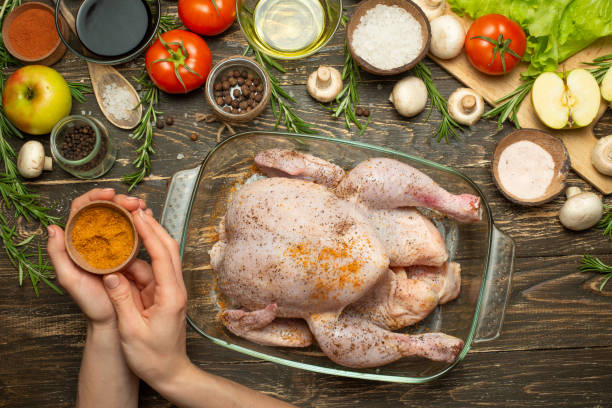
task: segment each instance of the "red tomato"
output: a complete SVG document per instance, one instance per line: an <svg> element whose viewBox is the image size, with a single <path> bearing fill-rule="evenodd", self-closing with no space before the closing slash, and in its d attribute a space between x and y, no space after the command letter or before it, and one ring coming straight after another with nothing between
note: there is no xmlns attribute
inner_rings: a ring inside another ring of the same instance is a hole
<svg viewBox="0 0 612 408"><path fill-rule="evenodd" d="M181 20L188 29L198 34L210 36L220 34L232 25L236 17L236 0L178 0L178 13ZM215 8L214 1L218 9Z"/></svg>
<svg viewBox="0 0 612 408"><path fill-rule="evenodd" d="M158 88L168 93L186 93L202 86L205 82L210 71L212 63L212 57L209 48L204 40L196 34L184 30L176 29L165 33L147 50L145 58L146 69L151 79Z"/></svg>
<svg viewBox="0 0 612 408"><path fill-rule="evenodd" d="M526 36L519 24L500 14L490 14L481 17L474 21L467 32L465 43L465 48L468 58L474 67L483 73L495 75L502 75L512 70L520 61L526 51Z"/></svg>

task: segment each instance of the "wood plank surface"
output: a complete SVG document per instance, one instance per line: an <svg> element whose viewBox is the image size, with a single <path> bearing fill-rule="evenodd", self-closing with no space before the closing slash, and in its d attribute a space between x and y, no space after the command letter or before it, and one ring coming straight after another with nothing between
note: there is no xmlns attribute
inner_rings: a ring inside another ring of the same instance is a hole
<svg viewBox="0 0 612 408"><path fill-rule="evenodd" d="M359 138L357 129L345 130L342 120L337 120L310 99L305 90L305 79L321 62L341 68L344 33L341 29L327 47L308 59L282 63L288 73L278 75L284 87L297 99L296 113L315 125L321 135L359 140L393 148L457 168L473 178L487 195L497 226L513 238L517 247L515 272L502 335L498 340L476 345L457 367L437 381L419 386L373 382L316 374L265 362L216 346L188 328L188 354L201 368L303 407L589 407L608 407L612 398L612 284L603 293L596 290L602 276L578 273L577 266L583 253L591 253L612 264L612 241L603 238L599 229L576 233L562 229L556 216L565 199L561 197L540 207L528 208L509 203L495 188L490 173L491 156L498 140L513 129L507 125L499 131L494 121L482 121L450 143L436 143L431 137L440 121L437 112L426 122L427 112L408 120L397 115L387 98L398 77L378 78L364 73L360 90L363 106L369 106L373 114L369 129ZM85 337L85 321L70 296L60 296L44 286L38 299L27 283L20 289L16 272L3 253L0 257L0 283L5 291L0 298L0 407L74 407L79 364ZM197 166L216 142L217 123L195 122L195 113L210 113L200 89L186 96L162 95L160 108L175 119L175 124L156 131L152 176L133 192L146 199L158 218L161 213L169 178L177 171ZM58 168L29 184L57 214L66 217L71 199L94 187L113 187L124 193L127 189L118 179L130 170L137 143L128 137L129 132L111 128L97 108L94 96L90 94L86 103L73 105L73 113L90 113L108 125L120 147L116 166L100 180L76 180ZM246 45L236 22L226 34L206 39L216 62L230 55L240 54ZM55 67L71 81L88 81L86 64L68 53ZM447 96L461 84L431 60L426 61L442 94ZM256 121L235 127L237 131L273 129L274 120L269 107ZM168 407L173 406L144 384L141 389L141 407ZM612 114L608 109L594 129L596 137L612 133ZM116 68L129 78L139 75L143 57ZM44 234L38 227L18 221L19 230L24 236L34 231ZM592 189L572 171L568 179L569 184ZM168 12L175 12L176 2L163 2ZM195 143L188 136L194 131L199 137ZM349 14L357 2L348 1ZM48 147L47 136L40 139ZM10 141L17 148L21 142Z"/></svg>

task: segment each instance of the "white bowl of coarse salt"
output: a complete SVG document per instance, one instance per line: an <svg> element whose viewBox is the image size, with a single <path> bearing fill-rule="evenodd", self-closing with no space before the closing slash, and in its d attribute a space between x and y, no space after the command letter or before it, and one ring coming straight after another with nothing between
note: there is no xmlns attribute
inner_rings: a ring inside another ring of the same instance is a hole
<svg viewBox="0 0 612 408"><path fill-rule="evenodd" d="M366 71L378 75L394 75L409 70L425 57L428 51L431 36L429 23L424 13L419 7L409 0L366 0L357 7L347 26L347 42L352 55L357 64Z"/></svg>
<svg viewBox="0 0 612 408"><path fill-rule="evenodd" d="M514 203L531 206L540 205L552 200L564 190L565 181L571 165L568 154L561 140L545 132L534 129L522 129L513 132L502 139L497 145L492 162L492 171L495 183L504 196Z"/></svg>

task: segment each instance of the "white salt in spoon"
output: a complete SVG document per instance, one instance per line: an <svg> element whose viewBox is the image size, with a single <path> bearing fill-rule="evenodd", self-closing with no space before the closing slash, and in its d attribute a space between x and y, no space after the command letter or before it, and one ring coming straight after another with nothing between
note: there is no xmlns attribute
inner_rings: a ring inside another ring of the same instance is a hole
<svg viewBox="0 0 612 408"><path fill-rule="evenodd" d="M109 65L103 65L94 63L87 61L91 81L94 93L98 104L105 117L115 126L122 129L131 129L135 127L141 119L142 111L142 107L139 103L140 99L138 94L130 82L113 67ZM123 88L129 91L130 95L129 106L133 107L137 106L136 109L129 109L129 117L126 119L115 117L107 108L103 102L103 96L107 86L111 86L114 84L118 90ZM75 20L73 15L63 2L60 5L61 12L68 25L72 32L76 35Z"/></svg>

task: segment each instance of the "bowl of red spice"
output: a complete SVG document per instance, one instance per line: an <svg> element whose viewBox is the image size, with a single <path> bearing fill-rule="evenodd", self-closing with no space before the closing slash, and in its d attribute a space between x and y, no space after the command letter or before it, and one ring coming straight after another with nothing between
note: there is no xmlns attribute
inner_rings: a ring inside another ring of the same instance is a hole
<svg viewBox="0 0 612 408"><path fill-rule="evenodd" d="M2 38L6 48L12 56L26 64L52 65L62 57L66 51L66 47L60 40L56 27L54 9L46 4L38 2L29 2L15 8L6 18L2 27ZM65 36L69 35L68 26L62 17L59 22L60 29Z"/></svg>
<svg viewBox="0 0 612 408"><path fill-rule="evenodd" d="M128 266L136 257L139 246L139 238L131 214L121 206L111 201L94 201L82 207L71 215L66 225L65 238L66 249L72 260L80 267L89 272L97 274L107 274L119 271Z"/></svg>

